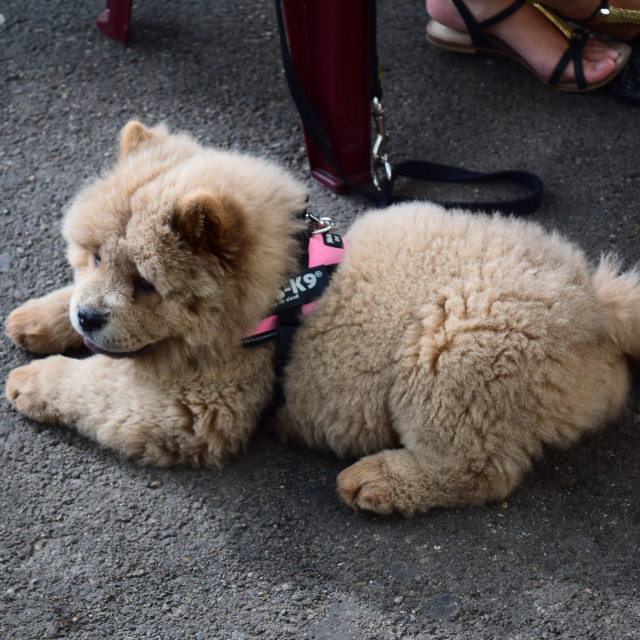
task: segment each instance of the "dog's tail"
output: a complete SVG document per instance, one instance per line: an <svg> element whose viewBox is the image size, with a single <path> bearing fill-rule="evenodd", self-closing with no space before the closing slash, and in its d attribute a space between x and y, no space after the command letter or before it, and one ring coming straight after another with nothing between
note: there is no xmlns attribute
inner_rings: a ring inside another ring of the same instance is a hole
<svg viewBox="0 0 640 640"><path fill-rule="evenodd" d="M593 283L596 294L606 314L607 322L607 330L611 338L620 348L624 353L636 358L640 358L640 269L637 267L630 271L621 273L621 265L618 259L610 255L604 255L593 277Z"/></svg>

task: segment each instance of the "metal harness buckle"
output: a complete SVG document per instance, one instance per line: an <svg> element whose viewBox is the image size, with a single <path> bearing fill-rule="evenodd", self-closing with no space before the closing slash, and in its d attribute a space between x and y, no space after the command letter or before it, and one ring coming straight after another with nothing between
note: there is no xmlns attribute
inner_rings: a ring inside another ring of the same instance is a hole
<svg viewBox="0 0 640 640"><path fill-rule="evenodd" d="M312 235L325 234L329 232L336 227L332 219L328 217L318 217L311 213L307 211L305 217L313 223L314 228L311 232Z"/></svg>

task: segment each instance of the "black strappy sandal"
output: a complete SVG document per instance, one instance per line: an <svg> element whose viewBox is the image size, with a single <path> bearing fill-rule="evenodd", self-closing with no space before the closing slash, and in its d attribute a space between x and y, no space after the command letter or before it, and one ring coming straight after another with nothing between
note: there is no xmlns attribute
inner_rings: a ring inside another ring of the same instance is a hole
<svg viewBox="0 0 640 640"><path fill-rule="evenodd" d="M582 58L582 54L588 35L581 31L573 29L568 23L548 8L532 0L518 0L491 18L478 22L473 16L462 0L451 0L467 26L467 32L448 27L432 18L427 25L427 39L433 45L443 49L464 53L488 52L508 57L520 63L527 68L539 79L546 84L561 91L574 92L583 92L595 90L612 82L625 66L631 54L632 48L626 44L610 39L605 40L607 46L616 50L618 54L614 69L611 74L599 82L587 83L584 77ZM568 40L569 45L549 79L543 77L520 55L500 39L485 34L484 30L498 23L512 15L527 2L543 14ZM560 82L559 79L570 62L574 63L576 80L572 82Z"/></svg>

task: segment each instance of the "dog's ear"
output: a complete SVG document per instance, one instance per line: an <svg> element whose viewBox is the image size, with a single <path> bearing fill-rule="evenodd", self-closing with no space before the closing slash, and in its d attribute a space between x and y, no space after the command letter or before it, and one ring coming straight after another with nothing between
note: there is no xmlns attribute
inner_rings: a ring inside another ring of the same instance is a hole
<svg viewBox="0 0 640 640"><path fill-rule="evenodd" d="M187 242L195 253L213 253L222 263L230 263L237 258L242 248L246 246L244 213L240 205L233 199L226 195L215 196L208 192L199 191L185 197L173 213L171 223L173 229L183 240Z"/></svg>
<svg viewBox="0 0 640 640"><path fill-rule="evenodd" d="M120 134L120 156L123 157L138 149L142 146L147 144L156 138L159 139L165 131L162 127L159 128L149 129L137 121L132 120L125 125Z"/></svg>

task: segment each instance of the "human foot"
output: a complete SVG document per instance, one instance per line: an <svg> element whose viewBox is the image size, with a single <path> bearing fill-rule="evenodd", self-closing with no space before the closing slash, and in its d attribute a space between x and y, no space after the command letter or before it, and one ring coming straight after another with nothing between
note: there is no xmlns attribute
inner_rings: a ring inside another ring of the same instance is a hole
<svg viewBox="0 0 640 640"><path fill-rule="evenodd" d="M546 82L552 81L558 88L568 90L593 89L609 82L624 65L630 53L630 48L619 43L606 44L595 38L587 38L581 52L581 64L584 82L580 79L580 67L577 76L573 62L568 62L557 78L553 77L559 62L566 54L569 45L566 37L535 7L526 2L512 13L482 29L483 33L502 45L499 52L519 60ZM467 32L468 27L460 11L451 0L427 0L427 12L436 23L463 33ZM466 0L465 5L475 21L480 23L499 14L513 4L512 0ZM452 47L458 50L471 52L476 49L467 45L467 49ZM442 44L429 38L435 44ZM479 47L488 50L492 47Z"/></svg>

